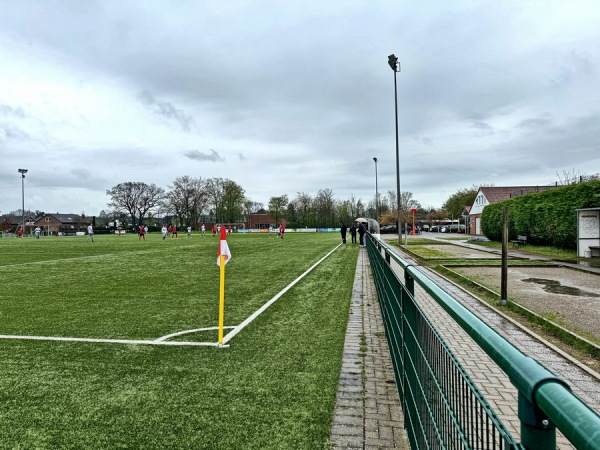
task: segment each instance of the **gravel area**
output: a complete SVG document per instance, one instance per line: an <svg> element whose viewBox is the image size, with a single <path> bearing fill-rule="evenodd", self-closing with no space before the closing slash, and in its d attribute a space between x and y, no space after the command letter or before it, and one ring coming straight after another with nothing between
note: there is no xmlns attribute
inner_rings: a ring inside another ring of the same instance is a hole
<svg viewBox="0 0 600 450"><path fill-rule="evenodd" d="M600 340L600 277L597 275L563 267L551 266L547 267L508 267L508 297L517 303L541 315L554 314L559 317L566 327L573 330L585 330ZM497 267L480 267L469 268L463 267L452 269L500 293L500 285L501 269Z"/></svg>

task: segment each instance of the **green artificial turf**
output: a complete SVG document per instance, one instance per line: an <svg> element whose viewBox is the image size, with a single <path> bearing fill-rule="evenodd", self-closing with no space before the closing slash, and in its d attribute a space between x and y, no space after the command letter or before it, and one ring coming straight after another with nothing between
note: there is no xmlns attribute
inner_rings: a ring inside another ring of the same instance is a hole
<svg viewBox="0 0 600 450"><path fill-rule="evenodd" d="M230 348L16 340L0 339L0 448L74 448L319 449L327 444L334 406L358 248L347 244L335 252L230 341ZM216 264L217 240L211 236L163 240L157 235L150 235L145 243L130 236L96 236L94 244L81 237L0 240L0 334L128 339L153 339L179 331L218 325L219 268ZM288 234L283 240L265 235L234 235L227 238L234 259L226 266L225 325L237 325L337 245L340 237L333 234ZM216 331L187 334L177 340L216 341Z"/></svg>

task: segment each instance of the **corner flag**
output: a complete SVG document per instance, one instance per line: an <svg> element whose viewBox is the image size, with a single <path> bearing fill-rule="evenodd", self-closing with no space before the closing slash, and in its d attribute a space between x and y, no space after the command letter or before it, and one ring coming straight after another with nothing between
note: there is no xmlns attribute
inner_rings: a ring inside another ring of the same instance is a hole
<svg viewBox="0 0 600 450"><path fill-rule="evenodd" d="M224 226L221 226L221 232L218 252L217 263L220 267L220 284L219 309L218 343L223 344L224 316L224 299L225 277L225 266L232 258L231 252L230 252L226 238L226 230Z"/></svg>
<svg viewBox="0 0 600 450"><path fill-rule="evenodd" d="M224 226L221 227L220 242L218 252L217 261L217 265L221 266L221 256L223 256L226 265L232 258L232 256L226 240L226 230Z"/></svg>

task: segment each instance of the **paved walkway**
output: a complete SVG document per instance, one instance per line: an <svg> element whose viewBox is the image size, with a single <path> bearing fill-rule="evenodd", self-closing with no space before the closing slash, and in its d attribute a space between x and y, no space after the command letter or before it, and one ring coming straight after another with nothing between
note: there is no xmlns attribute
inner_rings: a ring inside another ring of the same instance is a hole
<svg viewBox="0 0 600 450"><path fill-rule="evenodd" d="M334 449L362 449L409 448L403 425L403 420L380 312L366 249L361 247L359 254L344 353L337 404L331 434L331 440ZM418 267L441 287L524 353L536 359L557 375L568 382L574 392L596 411L600 413L600 375L588 369L550 344L447 280L423 267ZM497 366L424 290L417 286L415 292L416 300L452 349L473 380L484 394L512 434L518 438L520 434L520 424L517 418L517 392L506 376ZM557 432L557 449L569 449L574 447L561 434ZM393 262L393 267L402 280L404 274L399 266ZM411 259L397 251L405 261Z"/></svg>
<svg viewBox="0 0 600 450"><path fill-rule="evenodd" d="M385 336L381 314L373 280L366 248L361 246L358 258L346 336L337 402L330 438L334 449L345 450L384 449L396 448L408 450L409 446L406 434L388 346Z"/></svg>

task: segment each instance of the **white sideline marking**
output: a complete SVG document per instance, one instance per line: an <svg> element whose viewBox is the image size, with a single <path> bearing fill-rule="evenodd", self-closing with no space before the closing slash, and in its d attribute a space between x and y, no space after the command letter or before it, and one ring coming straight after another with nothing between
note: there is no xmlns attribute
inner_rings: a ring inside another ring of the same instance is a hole
<svg viewBox="0 0 600 450"><path fill-rule="evenodd" d="M149 340L138 340L116 339L88 338L65 337L45 336L6 335L0 335L0 339L32 340L47 341L79 342L98 343L134 344L143 345L159 345L182 346L214 346L218 348L219 344L215 342L197 342L175 341Z"/></svg>
<svg viewBox="0 0 600 450"><path fill-rule="evenodd" d="M250 316L237 326L223 338L223 344L225 344L229 341L249 324L284 294L299 281L303 278L343 244L339 244L337 246L298 277L277 294L270 300L262 306Z"/></svg>

